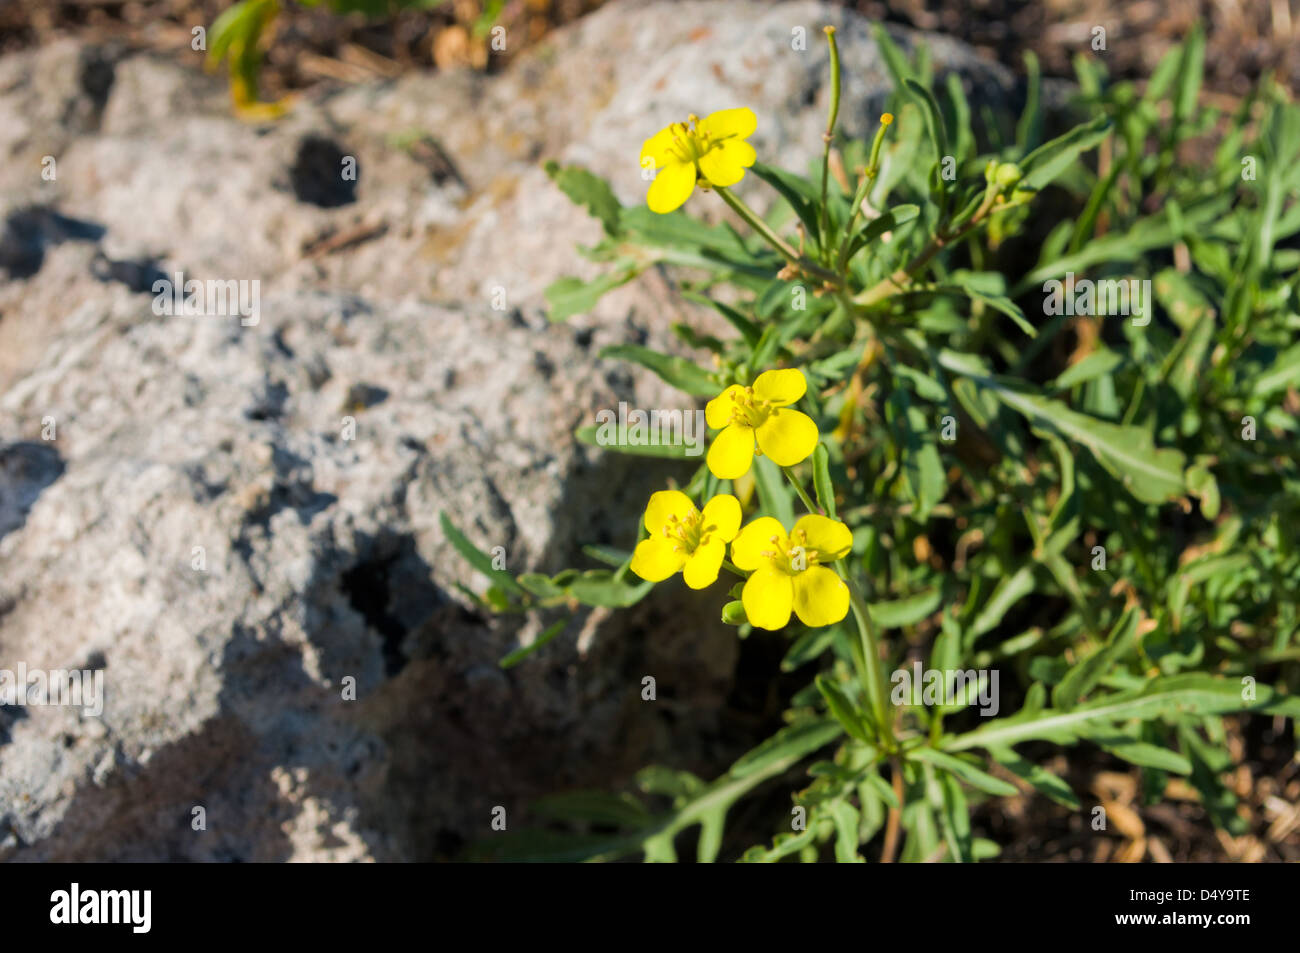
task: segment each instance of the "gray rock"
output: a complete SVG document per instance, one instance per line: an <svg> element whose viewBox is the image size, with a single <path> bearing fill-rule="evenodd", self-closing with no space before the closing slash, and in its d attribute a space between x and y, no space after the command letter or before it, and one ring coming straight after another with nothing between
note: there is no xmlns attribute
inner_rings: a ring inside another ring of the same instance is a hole
<svg viewBox="0 0 1300 953"><path fill-rule="evenodd" d="M847 67L846 124L867 130L884 97L886 78L863 20L817 3L610 4L497 76L439 75L317 93L278 125L254 127L229 118L220 84L170 63L59 46L0 60L0 265L10 276L0 293L0 668L101 670L106 687L102 716L50 705L0 707L0 860L376 860L443 858L489 833L490 810L569 786L614 786L653 760L711 772L737 751L720 724L738 653L733 631L684 619L717 619L718 594L694 595L675 582L630 612L583 611L543 654L504 673L495 663L551 620L484 617L455 587L484 585L442 536L441 510L484 547L503 546L510 569L552 571L583 562L583 542L630 546L646 495L682 470L579 446L570 434L603 406L683 407L684 399L654 379L595 357L603 343L668 340L668 323L684 310L660 275L648 275L568 326L547 324L540 291L555 278L584 270L573 246L593 241L599 229L547 182L539 161L552 157L593 167L629 202L640 201L639 142L670 119L745 102L759 112L759 151L796 168L818 150L825 69L821 24L839 23ZM153 280L182 270L187 278L260 281L260 318L160 316L151 305ZM998 90L1008 79L950 42L931 37L935 62ZM640 701L642 676L657 677L660 702ZM348 156L360 169L354 186L336 175ZM39 177L45 154L57 157L56 180ZM807 29L807 51L790 49L793 28ZM191 829L196 806L206 811L206 831Z"/></svg>

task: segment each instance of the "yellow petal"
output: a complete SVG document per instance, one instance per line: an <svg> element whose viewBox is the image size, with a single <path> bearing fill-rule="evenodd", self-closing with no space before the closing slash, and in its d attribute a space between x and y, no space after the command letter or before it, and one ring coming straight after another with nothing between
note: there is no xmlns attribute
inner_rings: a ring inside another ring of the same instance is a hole
<svg viewBox="0 0 1300 953"><path fill-rule="evenodd" d="M757 154L753 146L739 138L723 140L719 147L726 153L730 160L745 168L751 168L757 159Z"/></svg>
<svg viewBox="0 0 1300 953"><path fill-rule="evenodd" d="M792 466L806 459L815 450L819 437L819 432L813 420L801 412L786 408L775 411L756 431L758 445L762 452L780 466Z"/></svg>
<svg viewBox="0 0 1300 953"><path fill-rule="evenodd" d="M754 149L740 139L729 139L719 143L699 158L698 163L701 172L713 186L728 187L736 184L743 178L746 168L754 163L756 156Z"/></svg>
<svg viewBox="0 0 1300 953"><path fill-rule="evenodd" d="M787 545L786 532L781 523L773 517L760 517L746 525L732 542L731 547L732 561L739 568L746 571L752 571L769 565L769 559L761 555L764 551L784 551ZM778 539L775 544L771 541L774 536Z"/></svg>
<svg viewBox="0 0 1300 953"><path fill-rule="evenodd" d="M753 429L739 424L731 424L715 437L710 447L706 460L709 469L718 479L736 479L748 471L753 460L755 433Z"/></svg>
<svg viewBox="0 0 1300 953"><path fill-rule="evenodd" d="M846 555L852 547L852 533L844 523L820 515L810 514L802 517L796 522L792 536L796 536L801 530L805 535L807 549L816 550L820 562L831 562Z"/></svg>
<svg viewBox="0 0 1300 953"><path fill-rule="evenodd" d="M661 166L647 194L647 205L654 212L664 214L671 212L680 207L690 196L695 186L696 170L693 164L676 161L672 161Z"/></svg>
<svg viewBox="0 0 1300 953"><path fill-rule="evenodd" d="M687 495L679 491L670 490L653 492L647 505L644 518L645 527L652 536L660 536L662 528L672 521L673 516L679 521L683 521L695 511L695 506Z"/></svg>
<svg viewBox="0 0 1300 953"><path fill-rule="evenodd" d="M848 614L850 597L847 585L831 570L822 566L814 566L793 577L794 612L804 624L814 627L827 626L840 621Z"/></svg>
<svg viewBox="0 0 1300 953"><path fill-rule="evenodd" d="M659 582L670 577L683 567L685 560L685 554L673 548L674 544L662 537L651 537L637 544L630 566L631 571L641 578L653 582Z"/></svg>
<svg viewBox="0 0 1300 953"><path fill-rule="evenodd" d="M733 398L733 394L743 393L745 388L733 384L725 389L719 396L709 401L706 406L706 421L711 429L720 429L726 426L731 422L732 412L736 404Z"/></svg>
<svg viewBox="0 0 1300 953"><path fill-rule="evenodd" d="M806 393L807 387L806 379L799 369L779 369L766 371L756 379L753 386L755 395L759 398L780 406L791 404L797 401Z"/></svg>
<svg viewBox="0 0 1300 953"><path fill-rule="evenodd" d="M757 127L757 118L753 111L746 107L740 107L715 112L703 119L699 124L700 128L710 136L716 139L734 137L745 138L753 134Z"/></svg>
<svg viewBox="0 0 1300 953"><path fill-rule="evenodd" d="M725 543L720 540L709 540L701 545L686 560L684 568L684 580L691 589L703 589L713 584L717 579L726 548Z"/></svg>
<svg viewBox="0 0 1300 953"><path fill-rule="evenodd" d="M755 150L746 141L736 138L719 141L698 160L701 172L715 186L728 187L737 183L743 178L745 170L753 165L757 157Z"/></svg>
<svg viewBox="0 0 1300 953"><path fill-rule="evenodd" d="M704 533L708 533L710 539L728 543L735 538L739 530L742 515L740 503L736 497L730 494L720 494L715 496L706 503L702 512L703 519L702 524Z"/></svg>
<svg viewBox="0 0 1300 953"><path fill-rule="evenodd" d="M681 161L672 151L675 144L674 132L671 126L665 128L644 142L641 151L641 157L643 168L645 165L644 161L647 157L653 160L653 166L656 170L664 167L671 163Z"/></svg>
<svg viewBox="0 0 1300 953"><path fill-rule="evenodd" d="M771 630L780 629L788 623L794 602L792 577L771 566L756 570L749 578L742 591L742 601L748 618L752 625Z"/></svg>

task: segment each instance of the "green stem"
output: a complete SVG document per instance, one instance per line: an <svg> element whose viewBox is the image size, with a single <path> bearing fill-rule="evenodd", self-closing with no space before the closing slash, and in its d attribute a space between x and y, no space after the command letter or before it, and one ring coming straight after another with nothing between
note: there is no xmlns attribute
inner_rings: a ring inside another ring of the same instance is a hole
<svg viewBox="0 0 1300 953"><path fill-rule="evenodd" d="M854 229L862 212L862 208L871 187L879 172L879 156L886 132L893 119L892 114L885 113L881 118L881 124L873 141L868 165L864 169L854 197L851 215L846 223L844 232L840 242L836 268L836 272L843 273L848 260L848 254Z"/></svg>
<svg viewBox="0 0 1300 953"><path fill-rule="evenodd" d="M970 219L951 235L946 232L946 226L941 226L918 255L904 267L853 298L853 302L860 307L870 307L904 290L912 280L941 250L960 241L982 224L986 216L993 210L998 193L990 188Z"/></svg>
<svg viewBox="0 0 1300 953"><path fill-rule="evenodd" d="M870 616L870 611L856 583L849 575L841 559L835 565L836 570L848 586L851 604L859 631L863 669L861 678L885 748L892 749L895 743L891 714L887 705L888 693L879 658L879 637Z"/></svg>
<svg viewBox="0 0 1300 953"><path fill-rule="evenodd" d="M729 561L724 559L721 564L724 569L743 579L747 578L748 574L741 570Z"/></svg>
<svg viewBox="0 0 1300 953"><path fill-rule="evenodd" d="M885 747L890 749L894 743L893 728L886 702L888 696L879 659L879 638L871 618L869 609L856 584L849 576L842 558L834 564L834 568L848 586L851 604L859 630L860 648L855 654L855 662L860 658L861 669L859 675ZM820 510L810 498L790 468L783 466L782 470L811 514L820 514Z"/></svg>
<svg viewBox="0 0 1300 953"><path fill-rule="evenodd" d="M781 467L783 472L808 510L810 514L821 515L822 511L807 494L801 483L795 476L790 467Z"/></svg>
<svg viewBox="0 0 1300 953"><path fill-rule="evenodd" d="M829 25L823 28L829 44L831 75L831 98L826 128L823 138L822 174L821 179L821 203L819 211L819 230L818 243L823 261L828 261L827 256L830 250L829 237L828 187L829 169L829 156L840 103L841 87L841 67L834 27Z"/></svg>
<svg viewBox="0 0 1300 953"><path fill-rule="evenodd" d="M726 203L795 268L816 276L837 286L841 283L839 275L801 257L797 251L775 233L760 217L741 200L724 187L715 187L714 190Z"/></svg>

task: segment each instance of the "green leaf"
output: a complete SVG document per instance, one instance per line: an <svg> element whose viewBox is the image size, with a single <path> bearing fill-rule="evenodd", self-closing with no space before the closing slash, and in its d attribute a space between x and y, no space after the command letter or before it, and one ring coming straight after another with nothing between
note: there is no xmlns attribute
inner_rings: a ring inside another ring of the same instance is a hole
<svg viewBox="0 0 1300 953"><path fill-rule="evenodd" d="M630 444L624 439L619 439L616 426L602 424L584 426L574 432L576 439L585 444L614 452L632 455L674 459L688 459L688 447L684 444L675 445L667 444Z"/></svg>
<svg viewBox="0 0 1300 953"><path fill-rule="evenodd" d="M1052 698L1054 707L1061 710L1070 710L1118 663L1136 648L1140 614L1135 606L1125 611L1113 628L1104 646L1083 658L1070 668L1053 691Z"/></svg>
<svg viewBox="0 0 1300 953"><path fill-rule="evenodd" d="M634 237L644 244L665 249L672 253L694 250L702 265L709 261L700 253L712 253L714 265L721 265L729 261L739 263L755 261L742 238L729 224L709 225L691 217L681 210L666 214L655 213L644 205L624 206L620 218L622 228L634 233Z"/></svg>
<svg viewBox="0 0 1300 953"><path fill-rule="evenodd" d="M956 778L946 773L940 773L936 780L941 797L935 805L949 850L954 861L960 863L969 862L972 858L971 832L969 810L967 800Z"/></svg>
<svg viewBox="0 0 1300 953"><path fill-rule="evenodd" d="M873 743L873 730L860 711L835 683L822 674L815 677L815 684L825 700L830 712L840 723L849 735L859 741L869 744Z"/></svg>
<svg viewBox="0 0 1300 953"><path fill-rule="evenodd" d="M612 237L620 233L619 221L622 207L606 180L579 166L561 166L553 160L548 160L544 165L545 172L573 202L587 208L591 215L601 221L606 233Z"/></svg>
<svg viewBox="0 0 1300 953"><path fill-rule="evenodd" d="M821 656L833 643L839 630L833 627L810 628L801 635L790 648L783 659L780 667L783 672L791 672Z"/></svg>
<svg viewBox="0 0 1300 953"><path fill-rule="evenodd" d="M889 407L903 444L902 467L905 488L909 498L916 506L915 519L923 522L935 505L941 501L947 489L946 475L936 447L934 427L927 423L925 415L919 407L913 406L906 389L896 389L889 398Z"/></svg>
<svg viewBox="0 0 1300 953"><path fill-rule="evenodd" d="M927 134L935 150L937 161L941 161L943 157L949 155L947 133L943 118L937 102L930 90L913 79L905 79L904 84L905 90L920 106L926 124Z"/></svg>
<svg viewBox="0 0 1300 953"><path fill-rule="evenodd" d="M1195 114L1199 92L1202 83L1205 48L1205 36L1203 26L1198 22L1193 26L1183 47L1179 65L1178 84L1175 101L1175 123L1180 123Z"/></svg>
<svg viewBox="0 0 1300 953"><path fill-rule="evenodd" d="M967 634L968 645L973 643L979 636L995 628L1014 604L1034 590L1035 582L1032 567L1023 565L1016 573L1000 580L984 607L975 618Z"/></svg>
<svg viewBox="0 0 1300 953"><path fill-rule="evenodd" d="M796 833L787 832L775 836L771 850L760 845L748 849L741 859L741 863L774 863L786 857L797 853L814 842L817 834L817 825L811 825L807 830Z"/></svg>
<svg viewBox="0 0 1300 953"><path fill-rule="evenodd" d="M589 557L608 566L619 568L630 561L632 553L618 548L599 544L587 544L582 547L582 552ZM522 577L519 578L522 584Z"/></svg>
<svg viewBox="0 0 1300 953"><path fill-rule="evenodd" d="M515 649L500 660L499 667L503 669L509 669L553 640L565 629L569 621L567 618L558 621L550 626L535 638L531 644Z"/></svg>
<svg viewBox="0 0 1300 953"><path fill-rule="evenodd" d="M1188 493L1198 498L1202 514L1207 520L1214 521L1220 512L1221 499L1217 480L1207 464L1198 462L1186 470L1186 480Z"/></svg>
<svg viewBox="0 0 1300 953"><path fill-rule="evenodd" d="M540 573L521 573L517 579L518 583L532 595L542 599L549 599L558 597L563 595L563 587L555 584L550 577ZM621 561L615 564L621 566Z"/></svg>
<svg viewBox="0 0 1300 953"><path fill-rule="evenodd" d="M1269 368L1255 380L1252 392L1258 398L1266 398L1300 383L1300 343L1279 354Z"/></svg>
<svg viewBox="0 0 1300 953"><path fill-rule="evenodd" d="M907 59L890 37L881 23L875 23L872 28L872 33L895 87L902 88L907 80L915 77L915 73Z"/></svg>
<svg viewBox="0 0 1300 953"><path fill-rule="evenodd" d="M769 166L763 163L755 162L751 169L754 174L774 188L791 206L799 219L803 224L810 239L820 247L821 242L818 219L818 206L820 202L820 189L807 179L781 169Z"/></svg>
<svg viewBox="0 0 1300 953"><path fill-rule="evenodd" d="M691 395L713 397L717 395L721 388L712 374L695 364L680 357L666 355L648 348L634 345L615 345L604 348L599 357L625 360L650 369L666 382Z"/></svg>
<svg viewBox="0 0 1300 953"><path fill-rule="evenodd" d="M837 863L860 863L864 861L857 852L859 833L860 815L857 809L844 800L838 800L828 804L828 812L831 817L836 831L835 852Z"/></svg>
<svg viewBox="0 0 1300 953"><path fill-rule="evenodd" d="M942 600L942 592L936 588L930 588L899 599L872 603L869 607L871 618L880 629L893 629L913 625L930 616L937 608Z"/></svg>
<svg viewBox="0 0 1300 953"><path fill-rule="evenodd" d="M940 355L940 364L955 372L968 375L980 386L989 390L1005 405L1023 415L1035 425L1087 447L1102 466L1142 502L1159 503L1181 496L1184 489L1183 454L1175 449L1156 449L1150 433L1140 427L1115 424L1074 411L1064 404L1023 390L1023 384L986 375L979 364L969 360L969 356L945 350Z"/></svg>
<svg viewBox="0 0 1300 953"><path fill-rule="evenodd" d="M598 791L576 791L543 797L531 805L531 812L550 820L577 821L607 825L619 828L633 828L647 824L652 819L642 804L630 794L614 794Z"/></svg>
<svg viewBox="0 0 1300 953"><path fill-rule="evenodd" d="M951 739L943 745L946 751L960 751L975 747L1004 748L1029 740L1039 739L1067 743L1077 738L1107 731L1114 723L1133 719L1152 719L1164 716L1209 715L1240 711L1257 711L1294 717L1300 716L1300 698L1282 695L1264 684L1255 685L1256 699L1248 701L1242 697L1243 689L1241 682L1200 674L1186 674L1153 679L1140 688L1104 696L1065 712L1048 709L1029 709Z"/></svg>
<svg viewBox="0 0 1300 953"><path fill-rule="evenodd" d="M950 274L947 280L953 284L940 286L939 291L954 289L1008 316L1029 337L1036 337L1037 331L1025 317L1022 310L1005 293L1005 280L1001 274L986 272L973 272L958 270Z"/></svg>
<svg viewBox="0 0 1300 953"><path fill-rule="evenodd" d="M1111 131L1111 121L1102 114L1090 122L1079 126L1062 136L1047 142L1022 159L1019 164L1023 174L1020 184L1022 188L1041 190L1063 172L1084 152L1098 145Z"/></svg>
<svg viewBox="0 0 1300 953"><path fill-rule="evenodd" d="M494 568L491 557L474 546L451 522L444 511L439 516L441 529L447 539L461 556L474 568L487 577L504 591L516 596L523 596L525 591L508 572Z"/></svg>
<svg viewBox="0 0 1300 953"><path fill-rule="evenodd" d="M1191 765L1187 758L1177 752L1133 738L1108 736L1103 738L1092 738L1096 743L1105 750L1124 760L1137 765L1184 775L1191 773Z"/></svg>
<svg viewBox="0 0 1300 953"><path fill-rule="evenodd" d="M739 759L730 769L729 776L735 779L741 779L781 762L793 763L840 737L843 733L843 727L833 719L811 719L783 728Z"/></svg>
<svg viewBox="0 0 1300 953"><path fill-rule="evenodd" d="M629 282L641 272L638 266L625 264L620 268L607 272L588 282L575 277L563 277L550 284L543 293L550 307L549 320L562 321L574 315L589 312L604 294Z"/></svg>
<svg viewBox="0 0 1300 953"><path fill-rule="evenodd" d="M989 794L1001 796L1010 796L1018 793L1014 785L986 773L962 759L938 750L926 747L919 747L908 752L907 758L929 764L955 775L972 786Z"/></svg>
<svg viewBox="0 0 1300 953"><path fill-rule="evenodd" d="M886 234L917 218L920 212L919 206L912 204L903 204L890 209L861 228L851 241L847 257L850 261L861 249L868 246Z"/></svg>
<svg viewBox="0 0 1300 953"><path fill-rule="evenodd" d="M566 591L581 603L588 606L612 608L624 608L635 604L645 597L654 586L654 582L638 580L634 583L620 581L615 574L607 570L591 570L582 573L568 584Z"/></svg>
<svg viewBox="0 0 1300 953"><path fill-rule="evenodd" d="M740 332L745 342L751 349L756 346L761 334L760 329L747 317L734 307L714 300L704 295L694 292L684 292L683 296L688 299L712 307Z"/></svg>
<svg viewBox="0 0 1300 953"><path fill-rule="evenodd" d="M1040 139L1042 120L1040 105L1041 71L1037 56L1031 51L1026 51L1024 55L1027 79L1026 104L1016 127L1016 145L1021 152L1035 147Z"/></svg>
<svg viewBox="0 0 1300 953"><path fill-rule="evenodd" d="M694 797L706 788L705 782L695 775L687 771L658 766L650 766L639 771L636 778L638 787L645 793L669 797L674 799Z"/></svg>
<svg viewBox="0 0 1300 953"><path fill-rule="evenodd" d="M1065 370L1049 387L1054 391L1065 391L1092 380L1109 375L1125 361L1123 355L1103 347L1091 353Z"/></svg>
<svg viewBox="0 0 1300 953"><path fill-rule="evenodd" d="M1028 783L1038 791L1057 803L1072 810L1080 809L1080 802L1068 784L1058 776L1044 768L1019 756L1014 750L1007 748L988 749L990 756L1005 768Z"/></svg>

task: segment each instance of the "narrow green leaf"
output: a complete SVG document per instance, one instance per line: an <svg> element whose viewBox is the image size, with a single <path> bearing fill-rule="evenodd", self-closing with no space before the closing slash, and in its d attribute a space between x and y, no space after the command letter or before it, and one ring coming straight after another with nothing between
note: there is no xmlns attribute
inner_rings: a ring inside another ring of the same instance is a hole
<svg viewBox="0 0 1300 953"><path fill-rule="evenodd" d="M835 683L822 674L815 677L815 684L825 700L830 712L840 723L849 735L859 741L869 744L873 743L872 730L860 711Z"/></svg>
<svg viewBox="0 0 1300 953"><path fill-rule="evenodd" d="M543 291L550 308L548 319L559 322L575 315L589 312L606 293L629 282L641 272L638 266L624 265L601 275L589 282L575 277L562 277L551 284Z"/></svg>
<svg viewBox="0 0 1300 953"><path fill-rule="evenodd" d="M446 513L442 512L439 517L440 525L444 535L460 555L474 568L487 577L504 591L516 596L525 596L525 591L508 572L494 568L492 558L480 550L452 524Z"/></svg>
<svg viewBox="0 0 1300 953"><path fill-rule="evenodd" d="M515 649L500 660L499 667L503 669L508 669L514 666L524 659L539 650L563 632L569 621L567 618L558 621L550 626L535 638L531 644Z"/></svg>
<svg viewBox="0 0 1300 953"><path fill-rule="evenodd" d="M633 345L614 345L605 348L599 353L602 358L625 360L650 369L666 382L693 396L714 397L722 389L711 373L684 358L663 354L649 348Z"/></svg>
<svg viewBox="0 0 1300 953"><path fill-rule="evenodd" d="M930 764L955 775L976 788L992 795L1009 796L1018 793L1014 785L986 773L962 759L928 747L920 747L908 752L908 758Z"/></svg>
<svg viewBox="0 0 1300 953"><path fill-rule="evenodd" d="M688 458L688 447L684 445L628 443L627 435L617 435L617 425L585 425L574 432L575 438L585 444L614 452L632 455L684 460Z"/></svg>
<svg viewBox="0 0 1300 953"><path fill-rule="evenodd" d="M1041 190L1063 172L1084 152L1094 147L1111 132L1111 121L1103 114L1088 123L1077 127L1064 135L1044 144L1023 158L1019 164L1022 171L1021 187L1037 190Z"/></svg>
<svg viewBox="0 0 1300 953"><path fill-rule="evenodd" d="M810 719L781 729L775 734L743 756L731 768L728 775L735 779L745 778L778 762L788 761L792 763L828 744L843 734L843 727L833 719Z"/></svg>
<svg viewBox="0 0 1300 953"><path fill-rule="evenodd" d="M1052 698L1054 707L1061 710L1070 710L1117 664L1135 649L1140 615L1136 607L1131 607L1122 615L1113 628L1104 646L1081 659L1069 669L1053 691Z"/></svg>
<svg viewBox="0 0 1300 953"><path fill-rule="evenodd" d="M1041 766L1025 759L1009 748L988 749L990 756L1005 768L1028 783L1038 791L1057 803L1072 810L1080 809L1080 802L1068 784L1059 777Z"/></svg>

